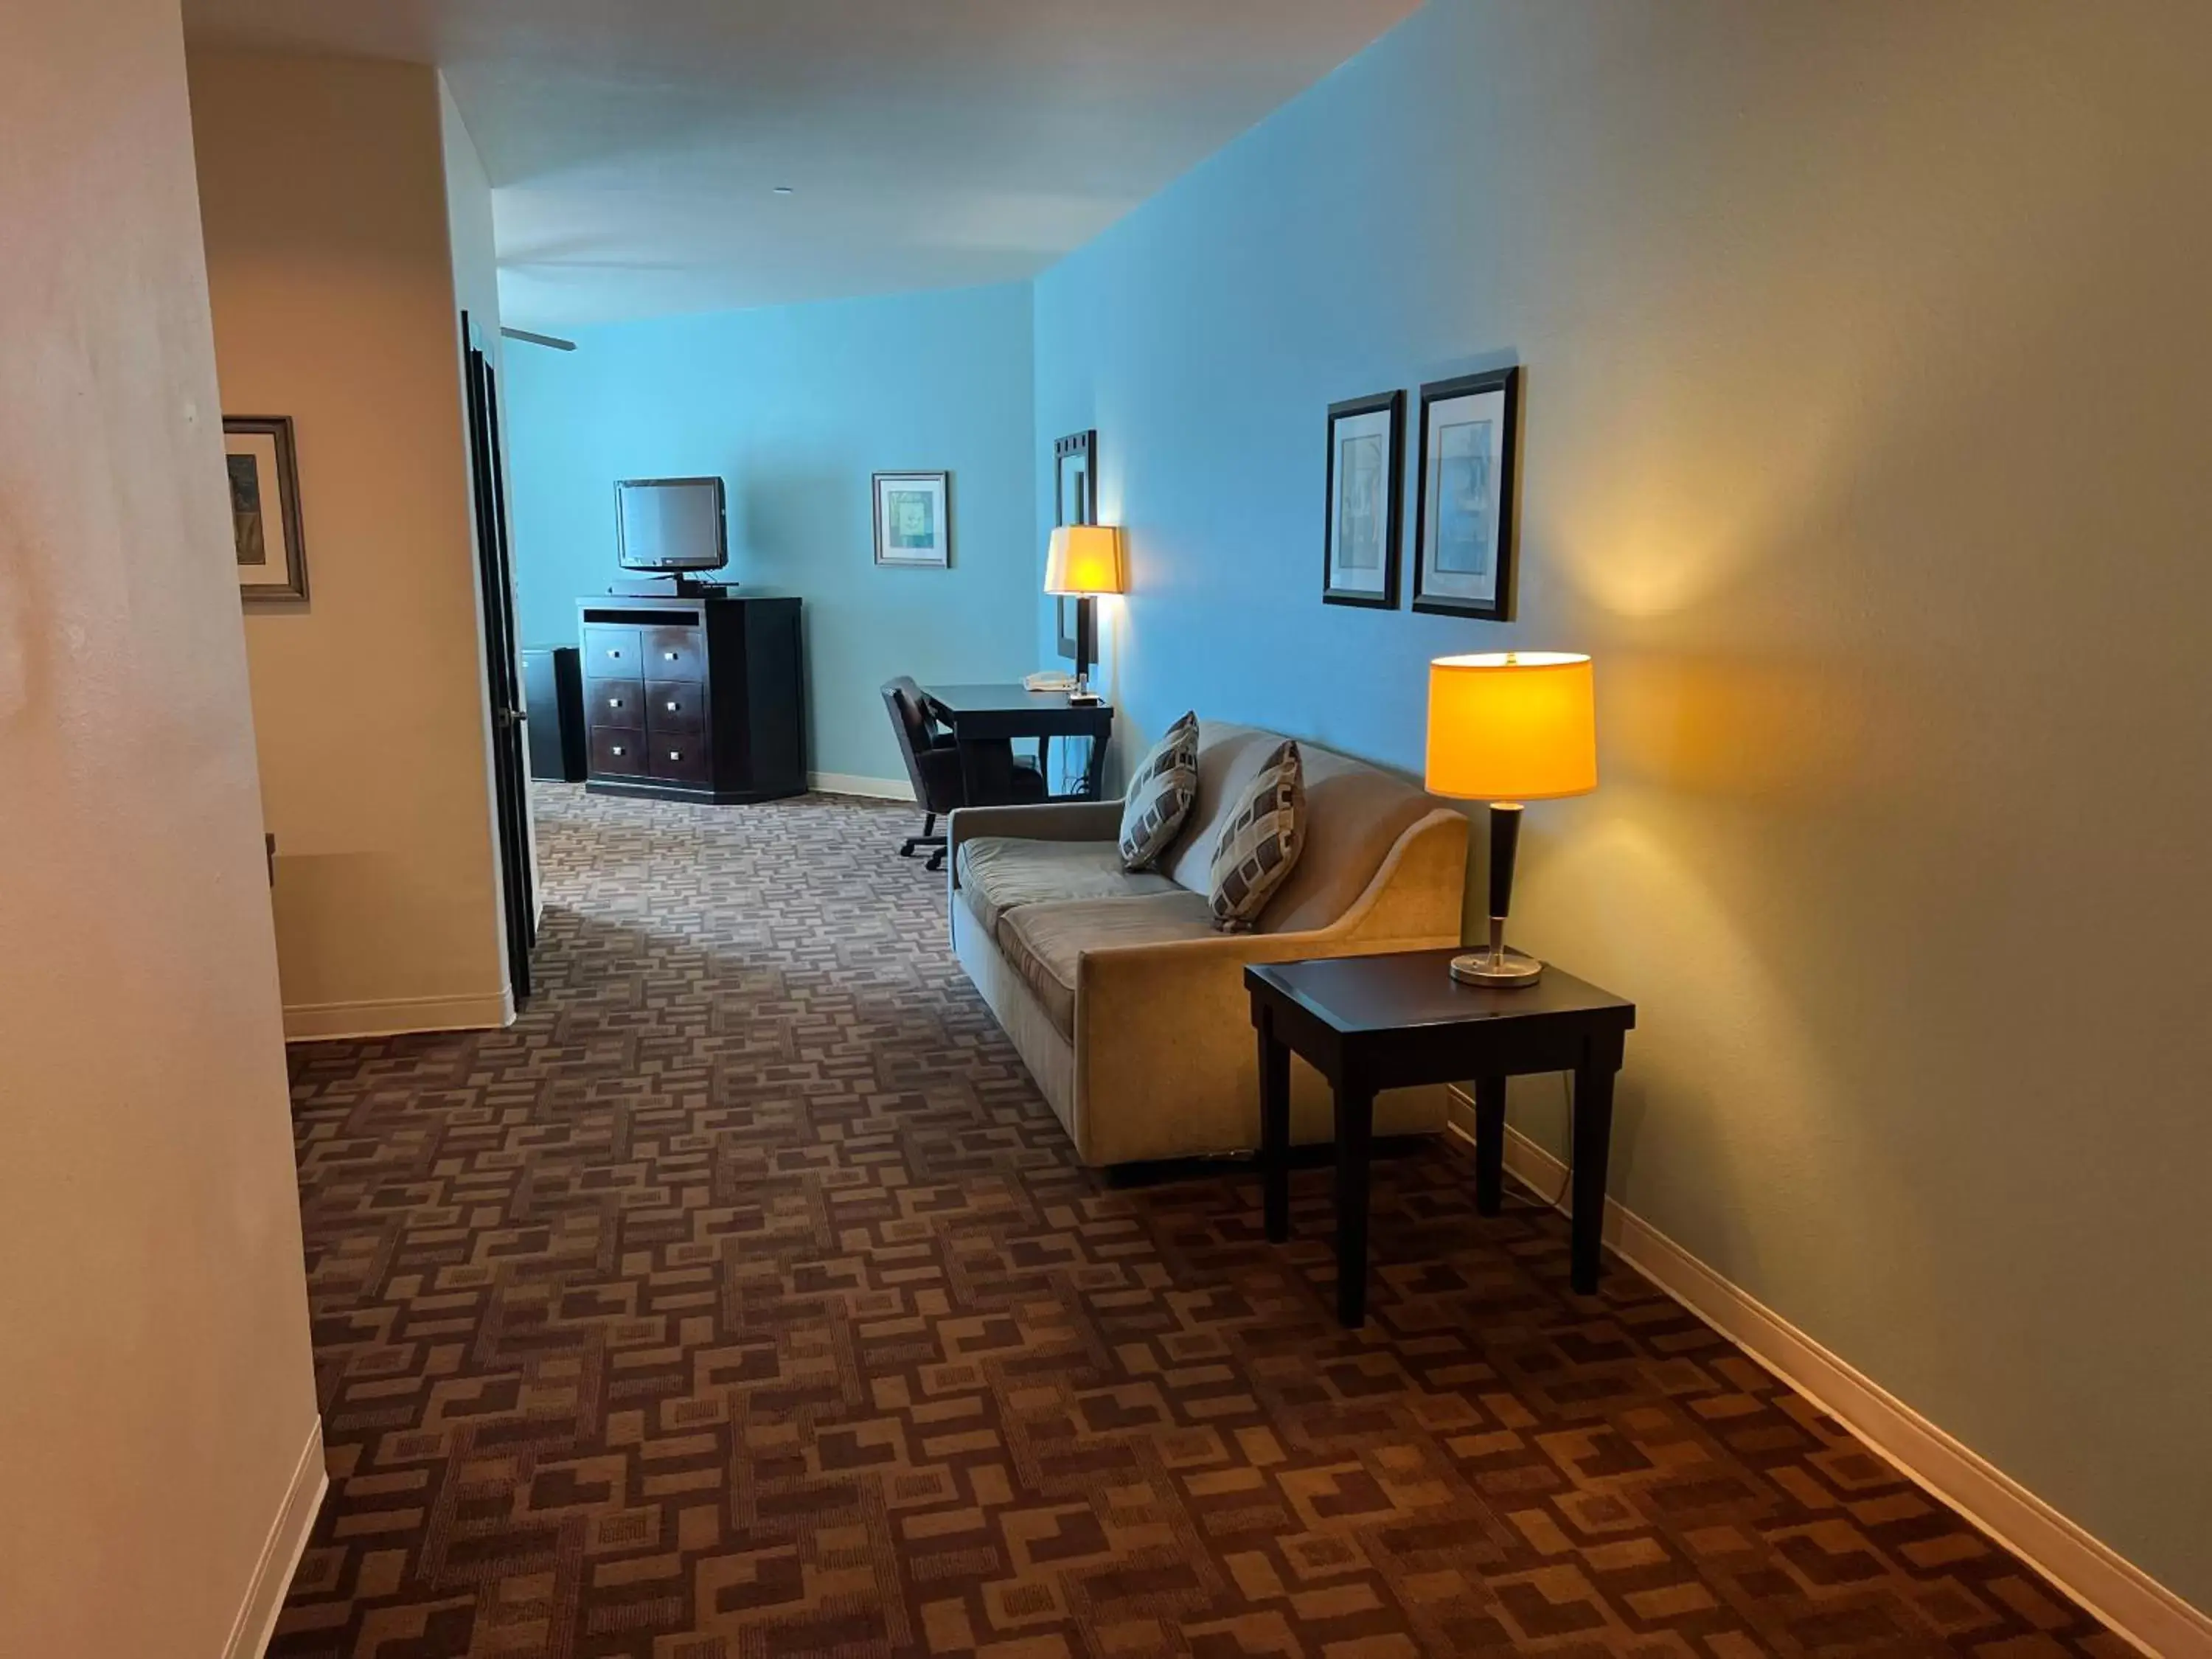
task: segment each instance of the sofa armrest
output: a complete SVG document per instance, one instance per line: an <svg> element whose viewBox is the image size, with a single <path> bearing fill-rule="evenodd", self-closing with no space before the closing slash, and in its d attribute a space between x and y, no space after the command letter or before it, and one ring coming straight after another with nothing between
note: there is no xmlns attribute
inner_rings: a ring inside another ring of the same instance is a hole
<svg viewBox="0 0 2212 1659"><path fill-rule="evenodd" d="M1161 1155L1159 1146L1188 1143L1197 1124L1211 1144L1188 1146L1189 1152L1235 1152L1258 1145L1256 1042L1243 972L1246 965L1455 944L1452 934L1396 939L1335 927L1295 933L1230 935L1153 945L1106 947L1083 954L1078 969L1076 1054L1080 1082L1077 1138L1087 1163L1107 1165ZM1091 1101L1116 1102L1117 1110L1095 1113L1086 1109Z"/></svg>
<svg viewBox="0 0 2212 1659"><path fill-rule="evenodd" d="M1081 801L959 808L948 818L947 866L953 872L956 886L958 850L964 841L989 836L1060 842L1114 841L1118 838L1123 805L1119 801Z"/></svg>
<svg viewBox="0 0 2212 1659"><path fill-rule="evenodd" d="M1249 1024L1249 1004L1241 970L1249 965L1460 945L1468 824L1463 815L1439 809L1404 830L1364 893L1336 921L1319 928L1271 933L1220 933L1145 945L1108 945L1082 954L1079 968L1081 997L1096 988L1115 1004L1133 996L1156 1001L1155 987L1176 1006L1184 987L1195 995L1206 985L1226 993L1221 1006L1232 1011L1234 1024Z"/></svg>
<svg viewBox="0 0 2212 1659"><path fill-rule="evenodd" d="M1232 1152L1257 1145L1257 1066L1244 969L1248 965L1459 945L1468 821L1459 813L1438 810L1406 830L1362 896L1339 919L1322 927L1285 932L1207 935L1150 944L1109 945L1082 953L1078 963L1075 1041L1079 1099L1073 1127L1086 1163L1105 1164L1161 1155L1160 1147ZM1092 1112L1093 1101L1112 1103L1111 1109ZM1193 1125L1210 1144L1196 1146Z"/></svg>

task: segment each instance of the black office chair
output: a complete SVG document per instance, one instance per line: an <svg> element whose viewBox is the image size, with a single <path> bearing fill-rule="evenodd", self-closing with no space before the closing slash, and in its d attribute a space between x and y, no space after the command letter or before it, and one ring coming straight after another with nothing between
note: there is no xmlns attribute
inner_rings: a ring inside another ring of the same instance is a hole
<svg viewBox="0 0 2212 1659"><path fill-rule="evenodd" d="M1009 739L988 740L969 744L978 781L977 799L969 799L962 755L952 737L932 721L918 684L903 675L881 687L918 804L925 810L925 823L920 834L905 839L898 852L910 858L919 846L933 848L925 867L940 871L945 857L946 836L935 830L938 818L961 806L1021 804L1042 801L1048 793L1045 778L1030 764L1014 761Z"/></svg>

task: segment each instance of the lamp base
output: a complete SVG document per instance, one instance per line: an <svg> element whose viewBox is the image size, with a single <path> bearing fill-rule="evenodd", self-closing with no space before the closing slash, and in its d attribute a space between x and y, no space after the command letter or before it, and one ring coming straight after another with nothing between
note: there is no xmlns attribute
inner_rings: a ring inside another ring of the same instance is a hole
<svg viewBox="0 0 2212 1659"><path fill-rule="evenodd" d="M1496 988L1515 988L1534 985L1541 976L1545 965L1540 960L1513 950L1500 947L1494 951L1487 949L1457 955L1450 960L1449 971L1455 981Z"/></svg>

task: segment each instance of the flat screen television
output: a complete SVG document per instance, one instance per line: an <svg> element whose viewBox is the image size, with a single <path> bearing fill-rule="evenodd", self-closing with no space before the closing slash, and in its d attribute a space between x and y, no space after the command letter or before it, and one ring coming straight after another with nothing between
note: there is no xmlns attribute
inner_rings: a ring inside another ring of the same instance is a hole
<svg viewBox="0 0 2212 1659"><path fill-rule="evenodd" d="M616 483L618 562L625 569L656 572L684 572L719 569L727 563L724 485L720 477L625 480Z"/></svg>

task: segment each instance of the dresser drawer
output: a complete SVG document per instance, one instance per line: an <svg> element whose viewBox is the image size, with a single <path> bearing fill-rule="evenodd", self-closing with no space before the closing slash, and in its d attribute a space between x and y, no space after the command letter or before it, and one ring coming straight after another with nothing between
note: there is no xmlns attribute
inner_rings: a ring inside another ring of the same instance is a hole
<svg viewBox="0 0 2212 1659"><path fill-rule="evenodd" d="M587 682L585 702L588 726L620 726L641 731L645 728L647 703L644 683L638 679L614 678L594 678Z"/></svg>
<svg viewBox="0 0 2212 1659"><path fill-rule="evenodd" d="M642 732L623 727L594 726L590 732L590 771L592 775L647 775L653 769L650 766L647 743Z"/></svg>
<svg viewBox="0 0 2212 1659"><path fill-rule="evenodd" d="M645 673L656 679L702 682L705 673L700 629L689 627L658 627L641 630Z"/></svg>
<svg viewBox="0 0 2212 1659"><path fill-rule="evenodd" d="M642 678L644 668L644 647L640 629L586 625L582 630L584 663L583 671L587 678L603 677Z"/></svg>
<svg viewBox="0 0 2212 1659"><path fill-rule="evenodd" d="M648 739L649 768L653 777L676 781L706 783L709 775L708 757L703 739L696 736L655 736Z"/></svg>
<svg viewBox="0 0 2212 1659"><path fill-rule="evenodd" d="M702 686L694 682L655 679L646 684L647 729L656 737L696 735L704 731L704 691Z"/></svg>

